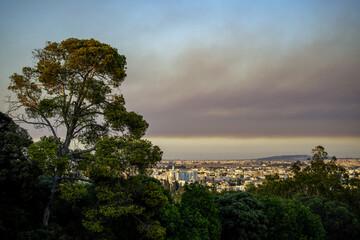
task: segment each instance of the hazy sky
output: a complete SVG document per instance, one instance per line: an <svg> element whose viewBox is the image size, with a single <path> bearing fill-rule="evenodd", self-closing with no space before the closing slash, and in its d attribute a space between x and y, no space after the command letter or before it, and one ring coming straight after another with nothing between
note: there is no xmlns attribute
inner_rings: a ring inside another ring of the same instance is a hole
<svg viewBox="0 0 360 240"><path fill-rule="evenodd" d="M309 154L314 146L322 144L331 155L360 157L360 1L333 0L291 1L242 1L238 0L196 1L187 0L99 1L54 0L34 1L9 0L0 2L0 100L5 100L10 75L33 63L31 50L44 47L46 41L61 41L70 37L81 38L94 38L115 47L128 58L128 76L121 88L127 102L127 108L143 115L150 125L146 136L163 149L165 158L200 159L252 158L272 155L291 154ZM35 138L45 133L30 130L31 135ZM7 111L7 105L3 102L0 106L1 111Z"/></svg>

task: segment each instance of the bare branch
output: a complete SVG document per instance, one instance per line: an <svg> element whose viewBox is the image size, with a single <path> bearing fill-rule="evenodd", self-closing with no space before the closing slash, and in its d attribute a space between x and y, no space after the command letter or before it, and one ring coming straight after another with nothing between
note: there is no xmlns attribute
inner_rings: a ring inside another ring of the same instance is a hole
<svg viewBox="0 0 360 240"><path fill-rule="evenodd" d="M13 112L17 110L22 107L24 106L17 100L12 100L12 96L8 95L7 94L5 102L8 103L9 103L10 107L9 105L9 109L8 112Z"/></svg>
<svg viewBox="0 0 360 240"><path fill-rule="evenodd" d="M15 117L17 118L13 121L15 122L26 123L26 124L39 125L48 127L50 126L46 123L40 122L31 122L24 119L20 119L19 117Z"/></svg>

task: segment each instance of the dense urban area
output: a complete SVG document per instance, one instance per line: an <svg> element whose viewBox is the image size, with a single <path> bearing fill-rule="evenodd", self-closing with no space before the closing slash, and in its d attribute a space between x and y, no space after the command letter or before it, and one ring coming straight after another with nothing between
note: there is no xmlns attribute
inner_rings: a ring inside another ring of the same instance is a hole
<svg viewBox="0 0 360 240"><path fill-rule="evenodd" d="M289 156L279 156L260 159L248 160L163 160L159 163L153 169L152 177L157 179L164 183L167 182L171 186L177 182L181 186L191 182L199 182L210 187L215 187L218 192L225 190L237 190L244 191L247 185L251 184L258 185L262 183L266 177L272 174L277 174L282 178L287 178L292 175L291 168L295 161L301 161L303 167L309 166L311 161L310 156L302 155L291 155ZM354 178L356 173L360 174L360 158L342 158L337 160L340 165L346 169L350 178ZM324 161L329 162L330 160Z"/></svg>

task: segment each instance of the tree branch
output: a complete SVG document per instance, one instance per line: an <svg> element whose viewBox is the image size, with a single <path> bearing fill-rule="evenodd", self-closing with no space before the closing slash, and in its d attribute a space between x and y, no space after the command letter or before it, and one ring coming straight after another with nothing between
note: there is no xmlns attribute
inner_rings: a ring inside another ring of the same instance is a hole
<svg viewBox="0 0 360 240"><path fill-rule="evenodd" d="M89 149L79 151L75 152L72 152L68 154L71 155L71 156L81 154L90 152L96 150L96 147L95 146Z"/></svg>
<svg viewBox="0 0 360 240"><path fill-rule="evenodd" d="M57 181L68 180L78 180L86 182L92 183L94 182L90 179L81 178L77 177L62 177L57 179L59 180Z"/></svg>
<svg viewBox="0 0 360 240"><path fill-rule="evenodd" d="M79 115L79 117L88 116L86 115L97 114L102 115L105 113L98 111L94 111L90 112L86 112Z"/></svg>
<svg viewBox="0 0 360 240"><path fill-rule="evenodd" d="M60 143L59 139L55 131L55 130L48 119L42 115L40 116L45 120L48 125L48 126L50 129L57 142Z"/></svg>
<svg viewBox="0 0 360 240"><path fill-rule="evenodd" d="M17 117L17 119L13 121L18 122L22 122L27 124L38 125L42 125L48 127L49 127L47 123L39 122L32 122L22 119L21 119Z"/></svg>
<svg viewBox="0 0 360 240"><path fill-rule="evenodd" d="M145 226L149 226L146 224L137 217L132 213L130 214L138 221Z"/></svg>

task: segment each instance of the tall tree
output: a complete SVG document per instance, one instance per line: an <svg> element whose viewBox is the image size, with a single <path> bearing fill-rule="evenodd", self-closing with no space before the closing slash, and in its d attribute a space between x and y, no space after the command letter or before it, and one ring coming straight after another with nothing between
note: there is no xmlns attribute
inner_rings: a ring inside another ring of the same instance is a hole
<svg viewBox="0 0 360 240"><path fill-rule="evenodd" d="M345 186L349 184L349 176L346 172L345 168L338 165L336 157L332 157L327 163L326 161L329 157L327 153L322 146L317 146L312 150L313 156L310 165L305 167L301 170L301 164L299 161L292 166L292 170L294 174L293 180L297 189L297 192L303 195L309 196L313 195L325 197L329 199L337 199L341 198L345 190Z"/></svg>
<svg viewBox="0 0 360 240"><path fill-rule="evenodd" d="M275 195L288 198L291 198L298 195L303 196L311 196L313 195L325 197L329 199L344 201L344 196L346 188L356 188L356 185L350 186L351 183L355 183L356 179L350 181L349 176L346 171L346 169L338 164L335 156L330 161L328 155L323 146L317 146L312 150L313 156L309 166L302 167L303 163L299 161L291 166L292 176L286 179L280 178L278 174L267 176L262 185L255 188L248 188L247 190L254 193L259 193L265 195Z"/></svg>
<svg viewBox="0 0 360 240"><path fill-rule="evenodd" d="M32 159L38 163L46 173L53 176L53 183L49 201L44 211L43 224L47 227L49 220L50 210L60 183L67 180L73 183L79 180L87 181L88 177L81 179L89 171L87 163L97 163L97 158L101 159L99 166L105 172L107 168L103 164L109 164L118 176L123 176L123 173L134 174L152 165L161 158L160 148L152 146L149 142L139 139L144 135L148 125L141 115L126 110L124 98L117 90L126 77L126 58L118 53L117 49L93 39L86 40L70 38L59 43L48 41L43 49L34 50L33 54L36 64L32 67L24 67L21 74L14 74L10 77L11 81L9 89L16 93L17 99L11 103L11 110L15 111L24 107L25 114L17 115L17 120L21 122L31 124L38 128L46 128L51 132L51 136L44 137L38 142L31 146L30 151ZM89 155L98 148L102 149L107 148L108 156L101 152L96 155ZM73 144L77 144L83 148L72 148ZM110 143L106 147L104 143Z"/></svg>

